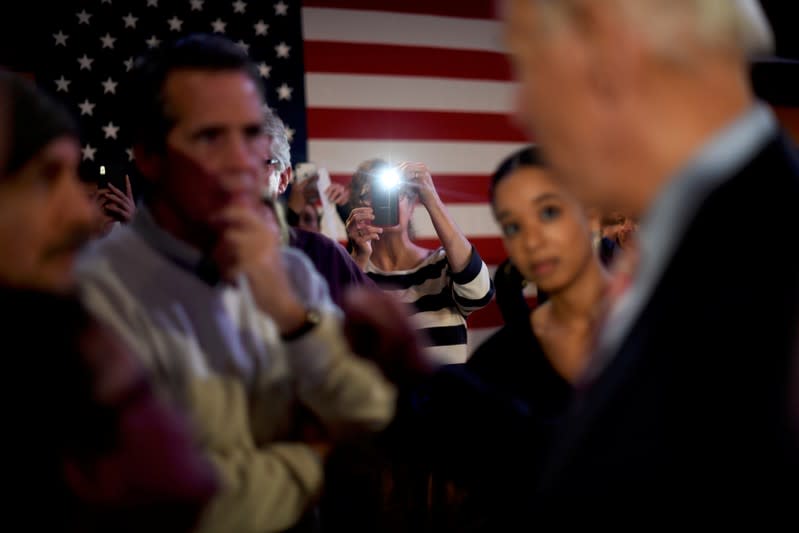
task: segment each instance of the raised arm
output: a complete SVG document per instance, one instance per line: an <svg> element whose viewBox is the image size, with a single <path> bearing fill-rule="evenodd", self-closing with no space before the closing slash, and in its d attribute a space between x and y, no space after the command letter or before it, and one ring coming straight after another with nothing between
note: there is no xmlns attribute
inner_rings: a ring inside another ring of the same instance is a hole
<svg viewBox="0 0 799 533"><path fill-rule="evenodd" d="M464 271L469 262L472 249L471 245L449 214L434 185L431 173L424 163L407 162L401 164L400 167L405 183L418 194L419 201L425 207L428 212L436 232L445 250L450 267L454 273Z"/></svg>

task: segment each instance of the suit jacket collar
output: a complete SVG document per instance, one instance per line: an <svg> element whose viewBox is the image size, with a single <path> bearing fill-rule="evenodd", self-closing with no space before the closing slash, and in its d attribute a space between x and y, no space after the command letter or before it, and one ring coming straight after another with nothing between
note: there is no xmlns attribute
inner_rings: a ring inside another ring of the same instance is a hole
<svg viewBox="0 0 799 533"><path fill-rule="evenodd" d="M642 222L638 239L640 258L637 274L632 286L616 305L600 337L596 356L601 360L591 367L595 374L586 376L590 381L603 369L618 350L652 295L688 226L710 193L728 180L760 151L778 132L777 121L768 107L758 103L716 135L698 151L667 184Z"/></svg>
<svg viewBox="0 0 799 533"><path fill-rule="evenodd" d="M647 328L641 325L659 323L658 311L649 302L674 259L678 255L680 244L688 234L690 225L700 212L702 205L715 190L727 182L742 176L749 164L756 164L772 147L784 143L777 127L764 138L759 135L756 144L753 137L748 146L755 149L747 152L748 158L735 157L736 166L726 165L727 174L703 178L691 177L686 173L684 185L674 186L676 190L694 194L702 193L701 197L692 199L689 206L681 206L679 214L682 218L676 228L671 229L672 248L662 256L663 264L658 265L657 277L651 280L652 285L647 290L646 297L635 314L629 317L630 322L606 362L607 368L587 388L583 385L579 388L570 418L566 422L554 449L542 481L544 487L556 479L560 470L568 465L572 456L618 389L629 377L631 370L640 359L641 353L639 348L646 340L648 333ZM648 221L650 225L668 222L664 217L673 212L662 207L662 212L653 212ZM704 187L688 186L690 181L703 183ZM677 197L683 197L680 193L665 191L664 194L673 194ZM664 200L664 205L668 205L674 200ZM701 164L691 168L702 168ZM781 154L785 148L779 148Z"/></svg>

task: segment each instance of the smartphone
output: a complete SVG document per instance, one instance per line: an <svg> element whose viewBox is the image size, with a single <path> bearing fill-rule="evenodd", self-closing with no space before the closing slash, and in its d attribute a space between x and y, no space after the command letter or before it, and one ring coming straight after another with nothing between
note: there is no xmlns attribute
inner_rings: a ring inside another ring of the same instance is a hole
<svg viewBox="0 0 799 533"><path fill-rule="evenodd" d="M124 176L121 178L116 174L106 171L107 167L104 165L100 165L99 172L99 176L97 181L98 189L108 189L110 184L112 184L120 190L125 191L126 186L124 180Z"/></svg>
<svg viewBox="0 0 799 533"><path fill-rule="evenodd" d="M373 222L375 226L391 227L399 224L399 187L387 187L376 184L372 187L371 194L371 200L375 218Z"/></svg>
<svg viewBox="0 0 799 533"><path fill-rule="evenodd" d="M108 178L106 175L106 169L105 165L101 165L99 169L99 177L97 181L98 189L108 189Z"/></svg>
<svg viewBox="0 0 799 533"><path fill-rule="evenodd" d="M109 190L109 183L113 183L110 178L106 173L106 169L105 165L101 165L99 170L98 191L104 191ZM102 212L108 217L116 221L123 222L125 221L124 216L120 213L106 207L112 202L108 201L103 201L101 204ZM115 187L120 188L118 184L114 183Z"/></svg>

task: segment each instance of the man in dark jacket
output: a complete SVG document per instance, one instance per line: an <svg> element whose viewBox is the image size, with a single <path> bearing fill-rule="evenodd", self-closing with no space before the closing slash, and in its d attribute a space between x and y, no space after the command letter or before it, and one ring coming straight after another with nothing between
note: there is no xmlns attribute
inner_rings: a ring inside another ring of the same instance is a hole
<svg viewBox="0 0 799 533"><path fill-rule="evenodd" d="M642 221L632 282L610 310L568 425L556 444L538 492L538 510L570 521L579 517L616 525L644 513L650 520L695 518L734 519L753 515L771 520L789 516L797 501L799 460L796 436L790 429L789 386L799 307L799 162L769 109L754 100L748 77L748 56L769 51L773 37L758 2L748 0L667 2L652 0L514 0L508 2L507 42L521 79L521 117L528 122L556 175L564 178L588 205L630 213ZM769 227L734 223L753 208L764 213ZM757 251L742 256L740 243L757 243Z"/></svg>

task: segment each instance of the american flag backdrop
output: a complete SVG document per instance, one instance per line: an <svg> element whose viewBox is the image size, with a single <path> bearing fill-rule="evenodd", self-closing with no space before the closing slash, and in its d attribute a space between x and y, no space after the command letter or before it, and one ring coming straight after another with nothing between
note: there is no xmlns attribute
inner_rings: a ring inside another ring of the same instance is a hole
<svg viewBox="0 0 799 533"><path fill-rule="evenodd" d="M312 161L329 170L333 180L346 184L359 162L379 156L392 161L425 161L432 171L436 185L452 216L492 269L506 257L487 202L489 176L504 157L525 144L525 137L509 121L514 99L514 83L502 48L501 25L494 17L494 0L247 0L66 0L59 5L59 16L50 18L48 51L37 71L37 82L72 108L82 125L84 172L98 172L101 164L113 175L124 175L131 164L130 145L120 123L121 88L134 57L149 48L192 32L218 33L240 44L258 64L269 103L291 128L293 161ZM502 323L494 303L469 317L471 347ZM438 244L430 219L420 207L413 221L418 239L432 248Z"/></svg>
<svg viewBox="0 0 799 533"><path fill-rule="evenodd" d="M309 157L329 171L333 180L346 183L359 162L378 156L394 161L425 161L431 170L437 188L456 222L477 248L492 271L506 256L488 204L489 177L502 159L526 143L524 135L511 124L515 87L502 44L501 23L495 19L494 0L305 0L302 12L305 58ZM502 323L494 301L486 308L469 317L470 349ZM431 223L423 209L418 208L413 222L418 238L430 247L439 245Z"/></svg>
<svg viewBox="0 0 799 533"><path fill-rule="evenodd" d="M225 36L246 50L257 65L270 104L287 123L293 136L292 153L299 160L306 159L305 100L300 3L296 0L255 1L233 0L65 0L58 7L58 16L49 18L49 42L35 76L39 84L67 104L79 119L83 137L83 172L96 173L102 164L110 174L124 174L129 168L132 156L127 134L120 122L124 101L123 92L126 75L137 56L164 43L188 34L200 32Z"/></svg>

